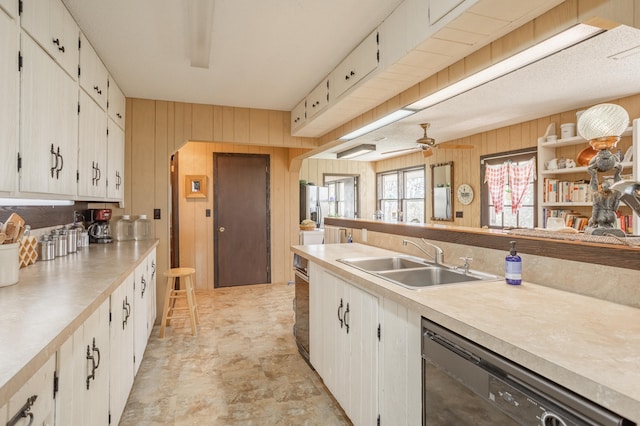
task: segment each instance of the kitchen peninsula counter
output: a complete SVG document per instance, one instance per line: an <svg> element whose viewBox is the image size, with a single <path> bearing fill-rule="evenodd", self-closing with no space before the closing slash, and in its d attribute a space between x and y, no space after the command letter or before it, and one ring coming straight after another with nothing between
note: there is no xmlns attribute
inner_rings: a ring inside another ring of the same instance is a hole
<svg viewBox="0 0 640 426"><path fill-rule="evenodd" d="M49 261L41 261L20 270L18 284L0 288L0 375L0 408L4 405L9 399L56 351L136 268L158 244L157 240L130 242L115 242L111 244L92 244L66 256Z"/></svg>
<svg viewBox="0 0 640 426"><path fill-rule="evenodd" d="M501 281L455 284L416 290L410 290L336 261L346 257L399 255L393 251L355 243L300 246L292 246L292 251L370 292L395 301L417 313L571 390L580 395L640 424L640 309L635 308L526 282L519 286L511 286Z"/></svg>

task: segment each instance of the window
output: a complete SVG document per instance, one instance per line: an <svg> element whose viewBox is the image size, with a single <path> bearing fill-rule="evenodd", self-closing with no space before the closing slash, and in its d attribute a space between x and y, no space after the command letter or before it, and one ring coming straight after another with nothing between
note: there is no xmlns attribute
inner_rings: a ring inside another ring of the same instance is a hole
<svg viewBox="0 0 640 426"><path fill-rule="evenodd" d="M328 216L333 217L356 218L358 214L358 176L332 175L326 174L323 176L324 186L328 187L329 197L329 211Z"/></svg>
<svg viewBox="0 0 640 426"><path fill-rule="evenodd" d="M377 174L377 208L382 214L384 220L391 221L422 223L425 221L425 166L390 171Z"/></svg>
<svg viewBox="0 0 640 426"><path fill-rule="evenodd" d="M537 194L535 182L536 173L534 168L528 181L520 208L514 214L512 210L512 193L508 173L505 178L501 201L503 205L502 212L496 213L495 206L496 202L491 195L488 183L484 182L488 166L496 166L512 164L523 166L533 159L535 166L536 150L527 149L485 156L481 157L481 178L483 182L481 193L482 210L481 215L481 226L486 226L490 228L534 228L537 223Z"/></svg>

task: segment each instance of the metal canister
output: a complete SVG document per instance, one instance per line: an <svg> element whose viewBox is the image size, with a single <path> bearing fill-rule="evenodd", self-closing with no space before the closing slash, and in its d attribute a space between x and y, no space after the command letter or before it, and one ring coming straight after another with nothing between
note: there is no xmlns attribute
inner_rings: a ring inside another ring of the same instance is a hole
<svg viewBox="0 0 640 426"><path fill-rule="evenodd" d="M67 245L67 238L66 234L58 233L52 236L55 247L55 256L58 257L66 256L68 254Z"/></svg>
<svg viewBox="0 0 640 426"><path fill-rule="evenodd" d="M38 243L37 247L38 261L44 261L53 260L55 257L55 243L51 239L44 235Z"/></svg>
<svg viewBox="0 0 640 426"><path fill-rule="evenodd" d="M79 233L78 229L72 228L66 230L67 236L67 249L68 253L73 253L77 251L78 231Z"/></svg>

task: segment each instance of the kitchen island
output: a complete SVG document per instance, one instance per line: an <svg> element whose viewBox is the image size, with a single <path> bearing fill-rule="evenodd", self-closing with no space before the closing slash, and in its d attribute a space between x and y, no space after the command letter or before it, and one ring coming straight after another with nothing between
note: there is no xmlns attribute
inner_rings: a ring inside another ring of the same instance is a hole
<svg viewBox="0 0 640 426"><path fill-rule="evenodd" d="M0 394L0 412L10 399L43 365L56 356L57 352L98 309L108 303L109 298L120 285L142 266L147 267L144 262L153 255L153 264L155 268L155 251L158 241L119 242L111 244L92 244L66 256L49 261L40 261L20 271L19 282L11 286L0 288ZM150 282L150 274L145 281ZM129 298L130 305L135 302ZM103 352L103 359L108 356Z"/></svg>
<svg viewBox="0 0 640 426"><path fill-rule="evenodd" d="M292 251L366 291L401 304L414 312L439 324L610 410L635 422L640 423L640 333L640 309L526 282L519 286L509 286L501 280L487 282L454 284L417 290L410 290L336 261L348 257L398 255L393 251L361 244L329 244L325 245L293 246Z"/></svg>

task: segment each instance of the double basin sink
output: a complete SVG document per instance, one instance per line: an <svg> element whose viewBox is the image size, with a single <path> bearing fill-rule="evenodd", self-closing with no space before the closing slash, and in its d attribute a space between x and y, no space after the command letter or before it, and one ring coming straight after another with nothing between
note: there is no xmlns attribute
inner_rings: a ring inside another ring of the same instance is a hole
<svg viewBox="0 0 640 426"><path fill-rule="evenodd" d="M501 277L470 270L466 271L462 268L449 267L445 265L428 262L422 259L409 256L390 256L388 257L363 257L338 259L338 261L396 284L411 289L419 289L432 286L459 283L497 280Z"/></svg>

